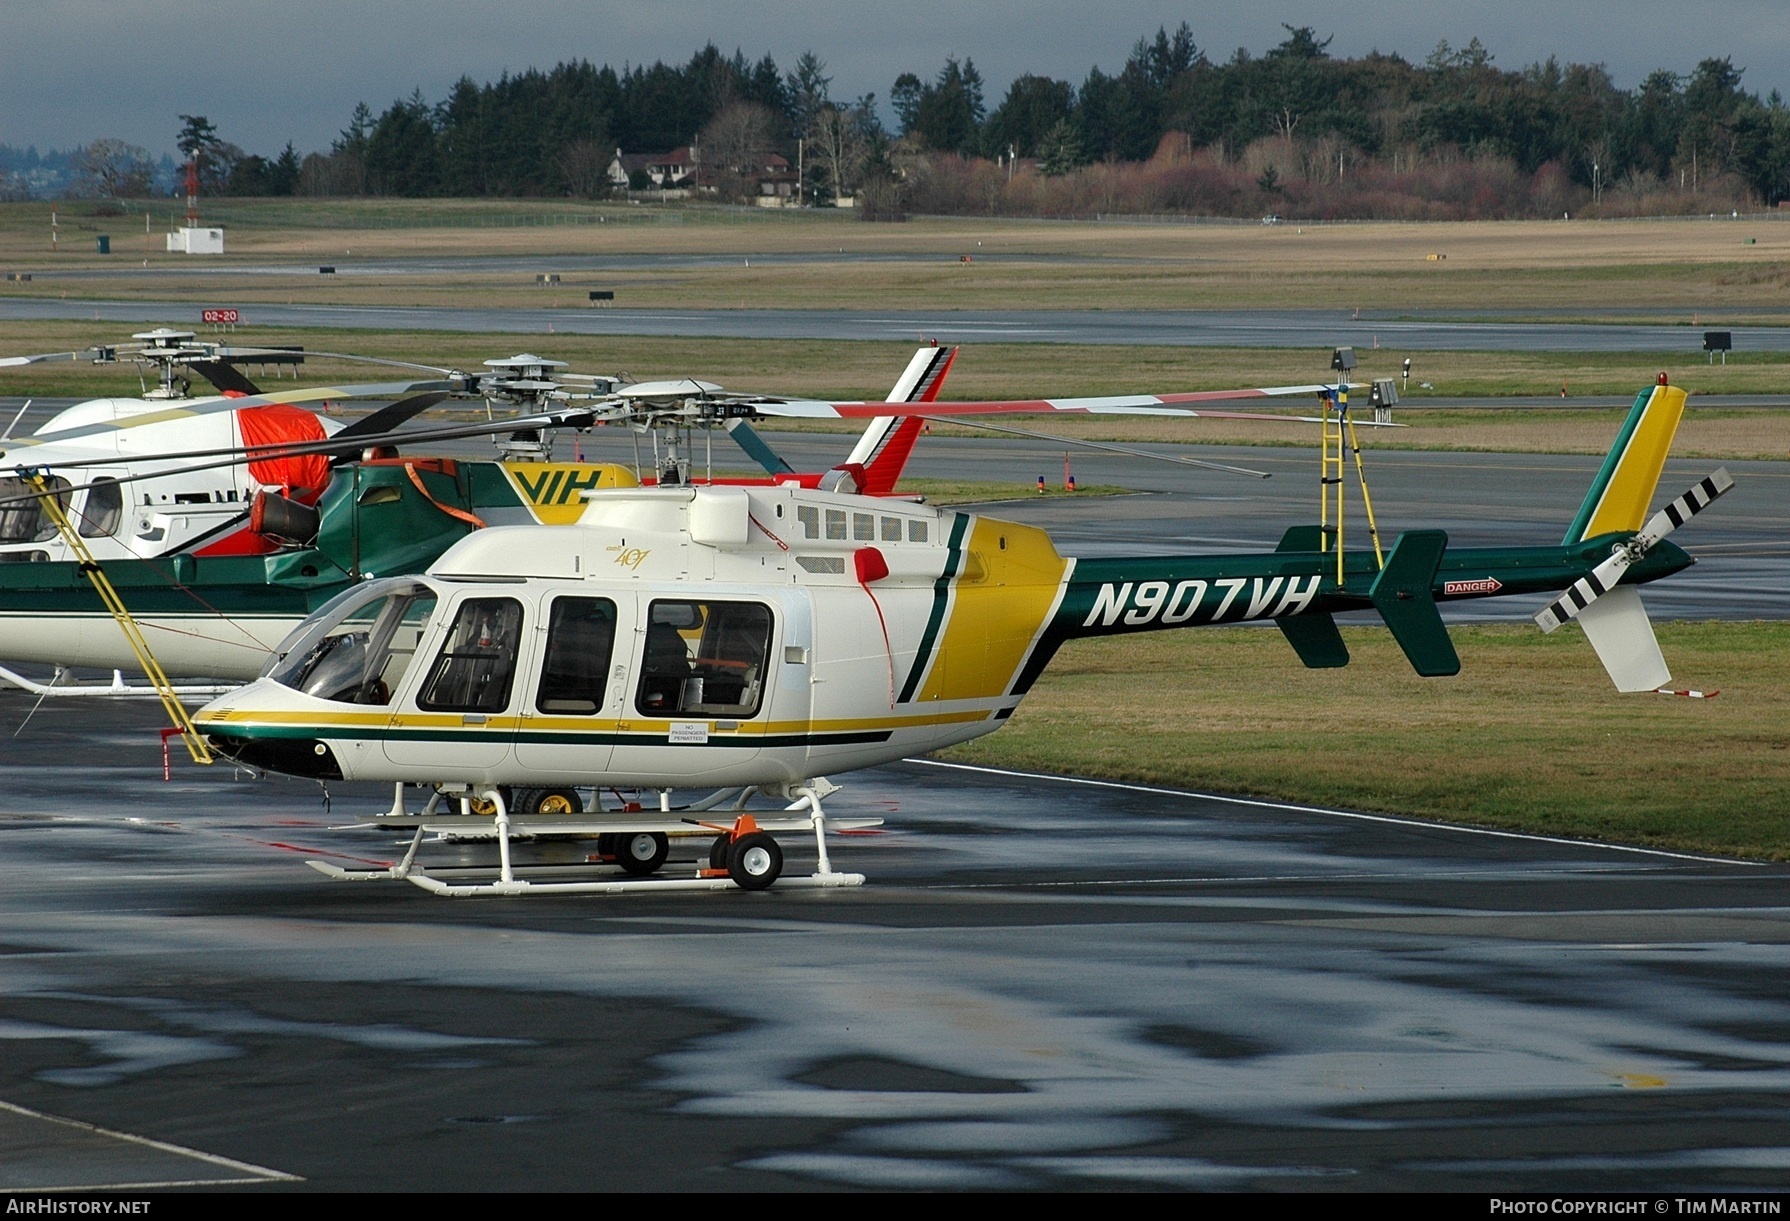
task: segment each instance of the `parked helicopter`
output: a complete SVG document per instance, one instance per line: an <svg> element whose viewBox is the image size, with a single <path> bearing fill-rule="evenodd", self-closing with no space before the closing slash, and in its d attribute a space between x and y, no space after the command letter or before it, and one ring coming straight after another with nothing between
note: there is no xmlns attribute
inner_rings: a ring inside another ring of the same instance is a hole
<svg viewBox="0 0 1790 1221"><path fill-rule="evenodd" d="M327 455L253 456L247 462L195 471L183 470L180 452L240 446L265 451L339 435L386 431L401 418L391 413L346 426L294 404L407 395L426 389L450 390L446 371L403 365L430 378L372 385L309 388L264 395L241 371L244 364L296 365L305 357L301 349L230 346L196 339L194 332L159 328L132 336L134 342L69 352L0 358L0 368L79 359L105 365L129 359L156 377L137 398L110 397L86 401L62 410L25 438L9 436L24 408L0 438L0 451L39 467L64 469L50 478L92 556L99 560L143 558L196 548L239 524L255 494L268 489L309 504L329 477ZM69 560L70 550L17 477L0 478L0 564ZM183 369L211 380L219 394L194 396ZM75 494L67 474L76 472L87 487ZM341 355L341 359L395 365L403 363Z"/></svg>
<svg viewBox="0 0 1790 1221"><path fill-rule="evenodd" d="M494 528L463 537L422 574L369 581L343 592L284 640L258 681L207 704L194 718L214 748L244 764L299 776L394 782L398 799L376 825L415 828L408 853L388 869L353 871L311 861L332 878L398 878L444 895L725 886L764 889L782 877L777 831L813 832L819 872L784 885L843 886L864 880L831 867L822 801L835 787L824 777L963 742L1001 727L1065 641L1091 636L1272 619L1308 668L1348 664L1335 612L1374 608L1419 675L1453 675L1461 665L1438 610L1440 602L1568 590L1542 617L1577 617L1619 690L1650 690L1670 680L1636 588L1695 562L1664 536L1732 485L1721 470L1645 521L1686 396L1663 382L1638 398L1561 545L1451 550L1442 530L1404 532L1381 564L1375 551L1344 551L1318 526L1292 526L1272 553L1064 559L1041 529L953 510L794 486L625 488L593 490L574 529ZM659 871L675 835L714 836L705 868L689 879L598 880L532 881L516 874L510 840L540 830L600 835L598 856L638 879ZM425 830L455 831L488 825L500 848L495 881L450 883L416 862ZM578 788L660 790L660 810L586 808ZM513 817L508 786L552 786L561 814ZM779 815L761 818L741 812L756 793L795 802ZM678 816L671 790L698 786L718 790ZM435 788L422 814L405 812L405 784ZM490 823L468 816L475 798L493 811Z"/></svg>

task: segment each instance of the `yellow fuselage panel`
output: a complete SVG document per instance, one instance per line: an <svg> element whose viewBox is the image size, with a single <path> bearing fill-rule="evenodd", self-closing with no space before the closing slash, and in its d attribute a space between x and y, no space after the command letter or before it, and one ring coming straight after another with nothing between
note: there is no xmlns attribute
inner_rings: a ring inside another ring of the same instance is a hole
<svg viewBox="0 0 1790 1221"><path fill-rule="evenodd" d="M918 698L922 701L984 699L1001 695L1009 688L1061 595L1067 564L1042 529L978 517L968 540L963 577L956 579L937 655Z"/></svg>

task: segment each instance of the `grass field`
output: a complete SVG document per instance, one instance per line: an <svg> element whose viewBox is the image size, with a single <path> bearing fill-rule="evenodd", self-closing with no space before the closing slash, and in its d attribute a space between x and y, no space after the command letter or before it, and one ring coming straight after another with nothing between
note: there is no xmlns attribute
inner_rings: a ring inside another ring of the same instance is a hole
<svg viewBox="0 0 1790 1221"><path fill-rule="evenodd" d="M1410 429L1373 431L1364 442L1377 447L1602 453L1621 413L1572 407L1452 410L1425 409L1425 399L1445 395L1557 395L1563 382L1573 395L1633 395L1663 371L1694 394L1790 392L1790 357L1750 353L1724 367L1696 358L1627 354L1412 352L1416 379L1430 381L1433 391L1416 387L1394 417ZM625 372L640 380L694 375L736 389L851 400L881 398L913 350L905 343L630 338L276 329L248 325L229 337L244 344L300 343L313 351L343 351L466 369L494 356L530 350L588 372ZM948 381L946 398L1064 396L1294 384L1325 379L1328 353L1299 350L1141 348L1089 345L988 344L965 347ZM1312 445L1311 426L1217 420L1052 417L1042 427L1089 440ZM1696 409L1688 413L1675 452L1684 457L1781 458L1790 453L1790 412L1768 409ZM140 388L133 366L55 363L0 370L0 396L132 395ZM77 349L121 339L130 329L89 322L9 323L4 330L6 354ZM316 359L306 364L304 384L386 379L378 367ZM1393 375L1406 353L1363 350L1357 378ZM1299 399L1288 404L1232 404L1234 408L1305 413L1315 405ZM800 426L855 433L854 424Z"/></svg>
<svg viewBox="0 0 1790 1221"><path fill-rule="evenodd" d="M613 289L620 304L647 307L997 308L1022 300L1034 308L1178 308L1255 307L1571 311L1578 317L1679 322L1687 326L1790 321L1790 225L1771 219L1324 225L1154 224L919 218L900 224L864 224L841 212L579 204L571 201L206 200L205 219L226 226L230 255L198 262L155 249L180 211L170 200L150 204L151 232L144 235L142 203L119 215L93 215L103 204L61 204L62 253L51 255L48 203L0 204L0 265L11 271L112 271L102 278L0 284L5 293L98 298L137 294L190 302L327 301L361 304L581 305L590 287ZM471 255L585 256L604 255L739 255L711 267L568 273L557 289L540 288L526 273L308 277L227 274L233 266ZM800 264L750 264L753 254L810 256ZM203 274L144 277L149 268L203 268ZM111 257L92 253L101 231L114 240ZM860 262L866 256L901 256L896 262Z"/></svg>
<svg viewBox="0 0 1790 1221"><path fill-rule="evenodd" d="M1354 660L1344 670L1304 670L1276 630L1242 628L1185 631L1072 643L1061 653L1006 727L943 756L993 766L1131 780L1451 820L1510 829L1745 856L1790 859L1790 624L1667 623L1657 630L1678 684L1722 691L1717 699L1616 694L1577 627L1546 636L1531 627L1479 626L1453 629L1464 671L1448 679L1418 679L1382 628L1344 629Z"/></svg>

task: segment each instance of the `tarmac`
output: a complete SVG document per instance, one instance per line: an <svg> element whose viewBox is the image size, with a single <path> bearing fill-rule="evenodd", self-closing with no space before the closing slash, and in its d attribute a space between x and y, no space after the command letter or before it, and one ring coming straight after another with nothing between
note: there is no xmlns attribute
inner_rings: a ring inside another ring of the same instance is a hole
<svg viewBox="0 0 1790 1221"><path fill-rule="evenodd" d="M1703 1190L1781 1187L1790 1114L1789 868L1474 830L1288 804L908 762L846 777L831 812L885 817L883 831L839 838L835 861L870 876L861 890L449 901L399 882L331 883L300 863L389 861L399 849L392 831L355 827L390 797L377 789L250 780L178 762L162 782L154 705L44 706L17 735L29 698L5 694L0 872L0 1188L36 1191L185 1183L241 1190L837 1190L842 1189ZM488 843L427 845L431 869L491 861ZM518 849L522 861L578 861L581 846L539 843ZM790 870L812 869L812 845L790 836ZM668 873L692 868L695 844L675 852Z"/></svg>

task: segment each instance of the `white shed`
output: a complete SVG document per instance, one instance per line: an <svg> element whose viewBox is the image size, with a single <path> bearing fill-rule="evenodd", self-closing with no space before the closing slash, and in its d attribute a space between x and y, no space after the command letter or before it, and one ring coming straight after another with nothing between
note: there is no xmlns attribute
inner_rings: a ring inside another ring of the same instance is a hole
<svg viewBox="0 0 1790 1221"><path fill-rule="evenodd" d="M200 254L224 254L224 236L222 228L188 227L167 233L167 251L173 253Z"/></svg>

